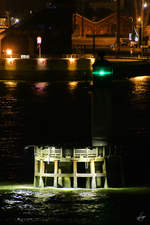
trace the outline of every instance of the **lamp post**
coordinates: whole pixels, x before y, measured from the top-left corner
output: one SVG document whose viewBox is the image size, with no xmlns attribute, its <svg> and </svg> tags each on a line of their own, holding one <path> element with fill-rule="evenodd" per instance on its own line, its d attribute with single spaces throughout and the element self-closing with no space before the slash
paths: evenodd
<svg viewBox="0 0 150 225">
<path fill-rule="evenodd" d="M 141 13 L 141 45 L 143 45 L 143 30 L 144 20 L 143 22 L 144 18 L 144 2 L 145 4 L 144 0 L 142 0 Z"/>
<path fill-rule="evenodd" d="M 120 51 L 120 0 L 117 0 L 116 5 L 117 3 L 117 31 L 116 38 L 117 48 L 116 53 L 118 54 Z"/>
<path fill-rule="evenodd" d="M 144 9 L 147 8 L 147 2 L 146 4 L 145 0 L 140 0 L 142 1 L 141 4 L 141 17 L 139 18 L 140 24 L 140 36 L 139 45 L 142 46 L 143 44 L 144 30 Z"/>
<path fill-rule="evenodd" d="M 41 58 L 41 47 L 42 39 L 39 35 L 37 38 L 37 44 L 39 51 L 39 58 Z"/>
</svg>

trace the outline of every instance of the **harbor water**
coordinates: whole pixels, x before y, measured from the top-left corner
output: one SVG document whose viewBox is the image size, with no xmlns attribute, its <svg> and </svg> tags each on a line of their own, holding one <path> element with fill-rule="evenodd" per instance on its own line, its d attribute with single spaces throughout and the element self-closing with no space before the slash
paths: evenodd
<svg viewBox="0 0 150 225">
<path fill-rule="evenodd" d="M 45 81 L 41 82 L 37 81 L 1 80 L 0 83 L 0 182 L 14 182 L 21 183 L 33 181 L 33 145 L 63 145 L 68 147 L 74 145 L 82 146 L 90 145 L 91 131 L 91 106 L 92 84 L 86 81 L 65 81 L 61 82 L 57 81 L 50 82 Z M 0 219 L 1 223 L 14 224 L 58 224 L 62 223 L 69 224 L 150 224 L 150 210 L 149 203 L 150 197 L 148 189 L 141 193 L 135 188 L 133 192 L 127 191 L 122 191 L 119 188 L 114 191 L 110 190 L 106 191 L 96 190 L 91 191 L 87 190 L 36 191 L 36 190 L 27 191 L 23 189 L 19 190 L 6 190 L 0 191 Z M 149 161 L 148 157 L 150 130 L 149 118 L 150 112 L 150 76 L 139 76 L 129 79 L 112 81 L 111 91 L 112 95 L 112 158 L 120 152 L 123 157 L 123 168 L 125 176 L 125 183 L 128 187 L 133 186 L 147 186 L 150 184 L 149 179 Z M 114 179 L 117 168 L 114 168 L 112 176 Z M 24 146 L 30 146 L 27 150 Z"/>
</svg>

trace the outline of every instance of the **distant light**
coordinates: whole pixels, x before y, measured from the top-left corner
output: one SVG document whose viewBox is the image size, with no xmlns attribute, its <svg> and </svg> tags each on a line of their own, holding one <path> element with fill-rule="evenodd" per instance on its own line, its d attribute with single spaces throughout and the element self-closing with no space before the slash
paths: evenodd
<svg viewBox="0 0 150 225">
<path fill-rule="evenodd" d="M 7 58 L 7 60 L 8 64 L 9 64 L 13 65 L 15 60 L 14 58 Z"/>
<path fill-rule="evenodd" d="M 135 36 L 135 42 L 139 41 L 138 40 L 138 36 Z"/>
<path fill-rule="evenodd" d="M 76 88 L 78 84 L 78 82 L 76 81 L 72 81 L 68 83 L 70 91 L 71 90 L 77 89 Z"/>
<path fill-rule="evenodd" d="M 131 78 L 131 80 L 136 81 L 143 81 L 147 79 L 148 78 L 150 77 L 148 76 L 136 76 L 138 77 Z"/>
<path fill-rule="evenodd" d="M 11 23 L 12 25 L 17 24 L 20 22 L 20 19 L 15 17 L 11 17 Z"/>
<path fill-rule="evenodd" d="M 69 58 L 68 59 L 71 64 L 75 63 L 76 59 L 71 57 Z"/>
<path fill-rule="evenodd" d="M 144 3 L 144 8 L 147 8 L 147 2 Z"/>
<path fill-rule="evenodd" d="M 78 82 L 76 81 L 71 81 L 70 83 L 69 81 L 69 86 L 77 86 Z"/>
<path fill-rule="evenodd" d="M 129 40 L 132 41 L 132 33 L 129 33 Z"/>
<path fill-rule="evenodd" d="M 94 64 L 95 60 L 95 58 L 94 57 L 90 58 L 91 65 L 92 64 Z"/>
<path fill-rule="evenodd" d="M 21 55 L 21 59 L 29 59 L 30 57 L 30 55 Z"/>
<path fill-rule="evenodd" d="M 13 81 L 6 81 L 4 82 L 6 86 L 11 87 L 16 87 L 17 86 L 17 82 Z"/>
<path fill-rule="evenodd" d="M 48 61 L 44 58 L 38 58 L 38 62 L 41 64 L 45 65 L 47 62 Z"/>
<path fill-rule="evenodd" d="M 37 38 L 37 44 L 40 45 L 41 45 L 42 41 L 42 39 L 39 35 Z"/>
<path fill-rule="evenodd" d="M 104 77 L 102 76 L 112 75 L 112 71 L 108 71 L 103 69 L 99 69 L 101 70 L 93 71 L 92 74 L 94 75 Z"/>
<path fill-rule="evenodd" d="M 141 22 L 141 17 L 138 17 L 137 20 L 139 22 Z"/>
<path fill-rule="evenodd" d="M 19 18 L 15 18 L 15 24 L 16 24 L 20 22 Z"/>
<path fill-rule="evenodd" d="M 12 49 L 6 49 L 6 53 L 8 56 L 12 56 Z"/>
</svg>

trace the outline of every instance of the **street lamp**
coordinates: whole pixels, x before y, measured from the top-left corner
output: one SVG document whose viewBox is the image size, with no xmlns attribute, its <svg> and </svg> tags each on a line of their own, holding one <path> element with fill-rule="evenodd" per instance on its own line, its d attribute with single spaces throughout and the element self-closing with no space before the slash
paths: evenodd
<svg viewBox="0 0 150 225">
<path fill-rule="evenodd" d="M 6 49 L 6 53 L 8 57 L 12 57 L 12 49 Z"/>
<path fill-rule="evenodd" d="M 139 17 L 140 27 L 140 40 L 138 41 L 141 43 L 139 43 L 141 47 L 143 44 L 143 35 L 144 31 L 143 33 L 144 21 L 144 9 L 147 8 L 147 2 L 144 1 L 146 0 L 142 0 L 141 5 L 141 17 Z"/>
<path fill-rule="evenodd" d="M 41 58 L 41 47 L 42 39 L 39 35 L 37 38 L 37 46 L 39 50 L 39 58 Z"/>
<path fill-rule="evenodd" d="M 147 8 L 147 2 L 144 3 L 144 8 Z"/>
</svg>

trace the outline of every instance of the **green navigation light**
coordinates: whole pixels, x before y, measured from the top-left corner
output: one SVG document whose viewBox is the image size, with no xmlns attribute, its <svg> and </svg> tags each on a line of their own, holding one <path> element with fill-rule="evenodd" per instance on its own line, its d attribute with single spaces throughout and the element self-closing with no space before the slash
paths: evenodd
<svg viewBox="0 0 150 225">
<path fill-rule="evenodd" d="M 100 69 L 102 70 L 94 71 L 92 73 L 93 75 L 100 76 L 105 76 L 112 75 L 112 71 L 108 71 L 104 70 Z"/>
</svg>

